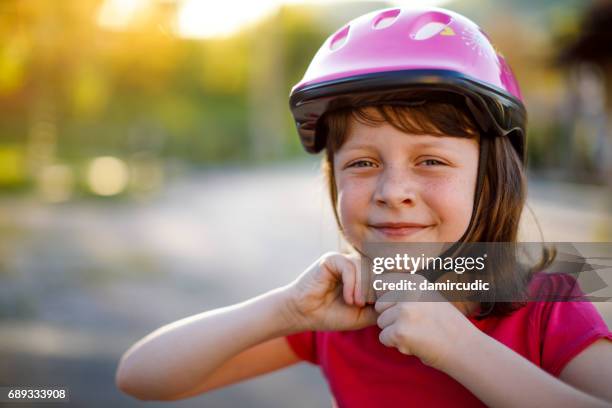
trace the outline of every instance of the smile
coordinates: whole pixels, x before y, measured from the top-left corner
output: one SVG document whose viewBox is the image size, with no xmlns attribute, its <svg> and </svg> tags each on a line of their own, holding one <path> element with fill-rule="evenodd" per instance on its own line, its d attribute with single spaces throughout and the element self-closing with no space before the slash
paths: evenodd
<svg viewBox="0 0 612 408">
<path fill-rule="evenodd" d="M 406 224 L 399 223 L 395 224 L 389 223 L 381 224 L 369 225 L 369 227 L 381 235 L 388 238 L 392 238 L 405 237 L 413 235 L 432 226 L 430 225 Z"/>
</svg>

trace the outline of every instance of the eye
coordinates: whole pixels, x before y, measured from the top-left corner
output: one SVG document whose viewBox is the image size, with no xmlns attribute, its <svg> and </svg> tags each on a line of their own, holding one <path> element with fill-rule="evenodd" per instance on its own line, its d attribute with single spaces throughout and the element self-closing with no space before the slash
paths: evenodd
<svg viewBox="0 0 612 408">
<path fill-rule="evenodd" d="M 420 162 L 420 164 L 424 164 L 426 166 L 431 166 L 446 165 L 443 162 L 435 159 L 427 159 Z"/>
<path fill-rule="evenodd" d="M 347 168 L 362 168 L 375 167 L 376 165 L 375 163 L 369 160 L 358 160 L 354 162 L 353 162 L 348 165 L 347 164 Z"/>
</svg>

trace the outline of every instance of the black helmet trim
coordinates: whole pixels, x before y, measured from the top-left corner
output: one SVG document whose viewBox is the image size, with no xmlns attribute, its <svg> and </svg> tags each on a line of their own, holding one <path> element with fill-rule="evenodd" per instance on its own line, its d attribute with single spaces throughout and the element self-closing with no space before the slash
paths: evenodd
<svg viewBox="0 0 612 408">
<path fill-rule="evenodd" d="M 349 106 L 342 106 L 342 97 L 346 97 L 372 93 L 380 94 L 410 90 L 421 90 L 442 91 L 464 96 L 467 105 L 484 134 L 509 137 L 519 156 L 524 163 L 525 145 L 526 110 L 522 102 L 501 89 L 466 76 L 458 72 L 446 70 L 403 70 L 399 71 L 369 73 L 308 85 L 293 91 L 290 97 L 290 106 L 304 149 L 310 153 L 319 153 L 325 146 L 325 136 L 317 134 L 317 122 L 322 115 L 331 110 Z"/>
</svg>

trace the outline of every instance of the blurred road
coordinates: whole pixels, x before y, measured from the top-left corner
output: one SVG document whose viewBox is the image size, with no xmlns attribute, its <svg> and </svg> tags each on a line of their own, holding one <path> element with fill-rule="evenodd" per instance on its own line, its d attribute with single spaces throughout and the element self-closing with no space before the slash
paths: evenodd
<svg viewBox="0 0 612 408">
<path fill-rule="evenodd" d="M 161 325 L 195 313 L 240 301 L 289 282 L 325 251 L 338 249 L 339 242 L 317 162 L 252 168 L 221 168 L 198 173 L 169 186 L 162 194 L 144 202 L 88 200 L 58 205 L 45 205 L 33 199 L 4 197 L 0 204 L 0 385 L 65 385 L 71 389 L 72 406 L 103 407 L 137 407 L 145 404 L 120 394 L 114 387 L 114 371 L 120 355 L 135 341 Z M 547 241 L 612 241 L 604 226 L 611 223 L 607 200 L 601 189 L 533 181 L 530 185 L 530 205 L 541 224 Z M 287 370 L 185 401 L 159 404 L 165 407 L 236 407 L 298 407 L 329 406 L 329 391 L 317 368 L 302 364 Z M 540 240 L 529 216 L 524 219 L 524 240 Z M 612 303 L 597 305 L 612 325 Z"/>
</svg>

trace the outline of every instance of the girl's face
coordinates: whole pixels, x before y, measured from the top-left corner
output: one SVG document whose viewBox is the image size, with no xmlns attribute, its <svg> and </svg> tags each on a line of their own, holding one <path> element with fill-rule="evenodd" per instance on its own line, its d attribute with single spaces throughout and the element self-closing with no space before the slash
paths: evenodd
<svg viewBox="0 0 612 408">
<path fill-rule="evenodd" d="M 337 202 L 339 219 L 349 242 L 358 248 L 363 248 L 363 242 L 456 242 L 465 233 L 471 217 L 476 184 L 479 151 L 477 139 L 406 134 L 387 123 L 376 127 L 369 126 L 352 118 L 346 140 L 334 157 L 334 173 L 338 196 Z"/>
</svg>

